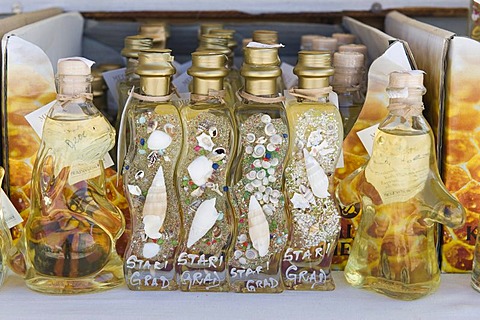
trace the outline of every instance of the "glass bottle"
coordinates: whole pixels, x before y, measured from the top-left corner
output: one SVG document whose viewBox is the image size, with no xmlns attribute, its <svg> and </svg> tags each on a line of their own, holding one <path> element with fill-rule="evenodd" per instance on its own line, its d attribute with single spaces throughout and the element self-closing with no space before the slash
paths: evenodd
<svg viewBox="0 0 480 320">
<path fill-rule="evenodd" d="M 283 103 L 283 97 L 278 96 L 276 85 L 277 78 L 281 76 L 281 70 L 278 66 L 278 52 L 276 48 L 245 48 L 244 63 L 241 69 L 241 74 L 245 79 L 245 89 L 239 93 L 244 100 L 235 107 L 235 116 L 238 129 L 238 141 L 234 164 L 235 170 L 231 193 L 234 205 L 236 226 L 236 235 L 233 240 L 234 248 L 228 260 L 231 291 L 239 292 L 281 292 L 284 288 L 280 275 L 282 254 L 287 242 L 288 229 L 282 181 L 288 146 L 288 124 Z"/>
<path fill-rule="evenodd" d="M 333 64 L 335 69 L 335 73 L 333 79 L 333 90 L 337 93 L 338 97 L 339 107 L 342 117 L 344 132 L 344 137 L 346 137 L 354 125 L 363 106 L 365 99 L 361 89 L 362 87 L 362 81 L 364 78 L 364 57 L 362 54 L 354 52 L 336 52 L 334 55 L 334 60 Z"/>
<path fill-rule="evenodd" d="M 369 289 L 397 299 L 408 300 L 416 299 L 431 293 L 439 286 L 440 274 L 435 244 L 436 221 L 452 228 L 460 227 L 465 219 L 465 210 L 455 198 L 448 193 L 439 176 L 436 160 L 434 139 L 431 129 L 422 114 L 423 107 L 422 96 L 425 92 L 423 85 L 423 71 L 392 72 L 387 90 L 390 97 L 388 117 L 380 124 L 375 136 L 372 155 L 368 163 L 351 174 L 338 185 L 337 196 L 341 206 L 360 204 L 362 208 L 362 216 L 344 273 L 346 280 L 354 287 Z"/>
<path fill-rule="evenodd" d="M 184 132 L 184 145 L 177 167 L 177 185 L 183 217 L 184 231 L 176 260 L 178 279 L 182 291 L 228 291 L 226 259 L 232 242 L 233 224 L 233 215 L 231 203 L 227 197 L 231 165 L 235 148 L 235 128 L 230 109 L 218 93 L 223 89 L 223 80 L 227 73 L 225 54 L 209 52 L 193 52 L 192 57 L 192 66 L 187 73 L 193 77 L 193 89 L 190 103 L 181 109 L 181 114 Z"/>
<path fill-rule="evenodd" d="M 124 261 L 124 269 L 127 286 L 132 290 L 174 290 L 178 288 L 175 276 L 175 257 L 177 253 L 181 231 L 181 221 L 180 210 L 175 183 L 175 167 L 181 151 L 183 135 L 179 111 L 170 100 L 170 81 L 176 70 L 171 63 L 173 59 L 169 50 L 152 49 L 139 52 L 139 64 L 136 72 L 140 77 L 140 94 L 134 94 L 132 100 L 128 106 L 127 120 L 131 131 L 131 137 L 123 168 L 123 177 L 125 193 L 128 200 L 132 219 L 132 236 L 126 251 Z"/>
<path fill-rule="evenodd" d="M 360 89 L 362 93 L 362 95 L 366 97 L 368 86 L 368 51 L 367 47 L 363 44 L 346 44 L 338 47 L 338 52 L 357 52 L 363 54 L 364 58 L 364 68 L 363 77 L 361 81 L 361 87 Z"/>
<path fill-rule="evenodd" d="M 330 267 L 340 231 L 340 216 L 338 206 L 334 197 L 334 172 L 341 150 L 343 139 L 343 131 L 342 120 L 337 107 L 328 100 L 328 96 L 332 89 L 329 85 L 329 76 L 333 75 L 334 70 L 331 66 L 331 58 L 329 52 L 299 51 L 298 62 L 294 70 L 299 79 L 298 89 L 290 90 L 292 95 L 297 96 L 299 100 L 287 104 L 287 113 L 290 135 L 289 159 L 285 171 L 285 188 L 287 199 L 287 206 L 291 223 L 289 245 L 285 251 L 282 264 L 282 276 L 286 288 L 292 290 L 333 290 L 335 286 L 331 273 Z"/>
<path fill-rule="evenodd" d="M 475 40 L 480 41 L 480 1 L 478 0 L 470 0 L 469 12 L 468 21 L 468 36 Z"/>
<path fill-rule="evenodd" d="M 5 219 L 4 213 L 2 207 L 2 201 L 0 197 L 0 286 L 2 286 L 6 278 L 8 271 L 8 256 L 9 250 L 12 245 L 12 240 L 9 228 L 7 226 Z M 1 166 L 0 169 L 0 187 L 4 177 L 5 171 Z"/>
<path fill-rule="evenodd" d="M 59 59 L 58 66 L 57 83 L 58 91 L 57 100 L 48 113 L 44 124 L 42 141 L 37 156 L 32 177 L 31 212 L 21 237 L 18 242 L 19 248 L 25 259 L 26 267 L 25 279 L 28 287 L 36 291 L 47 293 L 79 293 L 100 291 L 123 284 L 122 262 L 115 249 L 115 243 L 124 231 L 125 221 L 121 211 L 107 200 L 103 162 L 103 158 L 115 142 L 115 131 L 108 121 L 96 108 L 92 103 L 90 66 L 86 59 L 78 58 Z"/>
<path fill-rule="evenodd" d="M 148 23 L 142 24 L 139 28 L 139 35 L 152 39 L 152 49 L 165 49 L 167 40 L 168 30 L 166 23 Z"/>
</svg>

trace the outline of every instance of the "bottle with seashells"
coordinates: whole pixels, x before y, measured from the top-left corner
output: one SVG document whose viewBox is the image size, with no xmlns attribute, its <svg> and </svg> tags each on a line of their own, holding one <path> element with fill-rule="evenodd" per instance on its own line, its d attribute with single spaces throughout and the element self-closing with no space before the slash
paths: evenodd
<svg viewBox="0 0 480 320">
<path fill-rule="evenodd" d="M 431 129 L 422 114 L 423 108 L 422 96 L 425 92 L 422 71 L 391 72 L 387 90 L 390 100 L 387 118 L 380 124 L 375 136 L 370 160 L 363 166 L 355 171 L 338 185 L 336 194 L 341 206 L 360 204 L 362 208 L 362 216 L 344 273 L 346 280 L 354 287 L 372 290 L 396 299 L 407 300 L 417 299 L 435 291 L 440 282 L 440 273 L 435 242 L 436 222 L 455 228 L 463 225 L 465 218 L 465 210 L 461 205 L 447 190 L 440 178 L 436 161 L 434 137 Z"/>
<path fill-rule="evenodd" d="M 180 203 L 183 215 L 183 223 L 184 231 L 176 261 L 178 282 L 182 291 L 229 291 L 226 259 L 231 245 L 233 229 L 233 216 L 232 207 L 227 195 L 230 178 L 230 169 L 235 149 L 235 127 L 230 108 L 223 99 L 224 78 L 228 73 L 226 66 L 226 57 L 223 53 L 199 51 L 192 53 L 192 67 L 187 71 L 192 77 L 193 90 L 189 104 L 181 108 L 181 114 L 184 133 L 184 142 L 182 152 L 177 167 L 177 185 Z"/>
<path fill-rule="evenodd" d="M 94 63 L 84 58 L 69 58 L 59 60 L 57 79 L 58 89 L 57 100 L 48 113 L 44 124 L 42 140 L 35 163 L 32 177 L 31 210 L 25 229 L 17 243 L 19 251 L 25 259 L 25 278 L 28 288 L 45 293 L 79 293 L 100 291 L 118 286 L 123 283 L 122 261 L 116 251 L 115 244 L 124 231 L 125 221 L 121 211 L 107 200 L 103 160 L 109 149 L 113 147 L 115 140 L 115 131 L 108 121 L 92 103 L 90 66 Z"/>
<path fill-rule="evenodd" d="M 170 101 L 172 95 L 170 85 L 171 78 L 176 72 L 172 64 L 173 58 L 169 49 L 150 49 L 139 52 L 139 64 L 136 72 L 140 77 L 140 93 L 131 92 L 131 102 L 127 104 L 126 116 L 131 132 L 131 137 L 123 168 L 123 177 L 125 193 L 129 204 L 132 222 L 132 235 L 124 257 L 124 269 L 127 286 L 132 290 L 174 290 L 178 288 L 175 276 L 175 256 L 178 250 L 181 231 L 181 220 L 179 203 L 175 189 L 175 169 L 181 150 L 183 136 L 180 116 L 177 107 Z"/>
<path fill-rule="evenodd" d="M 234 248 L 228 260 L 230 288 L 236 292 L 265 292 L 276 293 L 284 290 L 280 272 L 282 253 L 286 246 L 288 235 L 287 219 L 282 181 L 288 146 L 288 124 L 283 103 L 284 97 L 278 95 L 276 83 L 281 74 L 277 48 L 244 48 L 244 63 L 241 69 L 241 74 L 245 80 L 245 89 L 239 93 L 243 101 L 235 106 L 235 116 L 239 133 L 231 195 L 234 202 L 236 233 L 234 239 Z"/>
<path fill-rule="evenodd" d="M 338 108 L 328 100 L 333 88 L 329 87 L 329 77 L 333 75 L 330 53 L 325 51 L 300 51 L 294 72 L 298 77 L 298 87 L 288 90 L 296 99 L 286 105 L 290 136 L 289 160 L 285 170 L 285 190 L 287 198 L 287 206 L 291 223 L 289 246 L 284 252 L 282 264 L 282 277 L 286 288 L 292 290 L 333 290 L 335 287 L 330 268 L 340 229 L 340 214 L 334 195 L 333 175 L 341 150 L 343 135 L 342 121 Z"/>
<path fill-rule="evenodd" d="M 2 286 L 4 282 L 8 272 L 8 254 L 12 245 L 12 240 L 11 236 L 10 231 L 6 223 L 4 210 L 3 209 L 2 200 L 0 197 L 0 286 Z M 1 187 L 2 181 L 5 174 L 5 170 L 0 166 L 0 189 Z"/>
</svg>

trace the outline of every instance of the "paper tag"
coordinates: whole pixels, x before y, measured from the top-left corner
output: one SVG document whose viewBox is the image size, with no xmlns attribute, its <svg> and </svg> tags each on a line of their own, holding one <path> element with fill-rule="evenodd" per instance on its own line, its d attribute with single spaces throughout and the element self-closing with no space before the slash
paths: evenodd
<svg viewBox="0 0 480 320">
<path fill-rule="evenodd" d="M 252 41 L 251 43 L 250 41 L 246 47 L 251 48 L 282 48 L 286 46 L 282 44 L 266 44 Z"/>
<path fill-rule="evenodd" d="M 285 88 L 289 89 L 297 85 L 298 80 L 297 76 L 293 73 L 294 66 L 284 62 L 282 62 L 280 66 L 280 67 L 282 71 L 282 78 L 285 85 Z"/>
<path fill-rule="evenodd" d="M 23 222 L 23 219 L 18 212 L 6 194 L 3 189 L 0 189 L 0 198 L 1 200 L 4 219 L 8 228 L 11 228 Z"/>
<path fill-rule="evenodd" d="M 192 66 L 192 62 L 191 60 L 181 64 L 179 64 L 177 68 L 176 66 L 176 73 L 174 77 L 175 78 L 176 78 L 182 75 L 187 72 L 187 70 Z"/>
<path fill-rule="evenodd" d="M 102 73 L 102 75 L 108 88 L 108 89 L 111 93 L 114 99 L 117 106 L 118 106 L 119 102 L 118 88 L 117 84 L 122 81 L 125 80 L 125 74 L 126 68 L 120 68 Z"/>
<path fill-rule="evenodd" d="M 375 135 L 379 126 L 379 124 L 375 125 L 367 128 L 357 132 L 357 136 L 358 136 L 363 145 L 370 157 L 372 156 L 372 152 Z"/>
<path fill-rule="evenodd" d="M 336 92 L 333 91 L 329 93 L 329 101 L 333 104 L 338 108 L 339 108 L 338 96 Z"/>
<path fill-rule="evenodd" d="M 95 64 L 95 62 L 91 60 L 87 59 L 83 57 L 66 57 L 68 58 L 63 58 L 58 60 L 58 62 L 60 62 L 70 60 L 79 60 L 83 62 L 90 68 Z"/>
<path fill-rule="evenodd" d="M 181 64 L 177 61 L 173 60 L 172 63 L 172 64 L 174 67 L 176 71 L 176 74 L 174 75 L 174 79 L 175 77 L 178 73 L 179 68 L 181 68 Z"/>
<path fill-rule="evenodd" d="M 185 72 L 186 73 L 184 73 L 180 75 L 172 81 L 173 85 L 176 87 L 177 91 L 177 92 L 182 93 L 189 92 L 189 88 L 188 87 L 191 81 L 192 81 L 192 77 Z"/>
</svg>

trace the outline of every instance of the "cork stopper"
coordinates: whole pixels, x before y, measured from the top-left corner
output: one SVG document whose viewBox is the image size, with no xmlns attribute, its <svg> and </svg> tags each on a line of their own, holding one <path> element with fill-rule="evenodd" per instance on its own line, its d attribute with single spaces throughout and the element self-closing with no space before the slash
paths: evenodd
<svg viewBox="0 0 480 320">
<path fill-rule="evenodd" d="M 395 72 L 390 73 L 388 88 L 400 88 L 398 89 L 405 88 L 424 88 L 423 84 L 424 72 L 420 70 L 411 70 L 413 71 Z"/>
<path fill-rule="evenodd" d="M 57 64 L 57 74 L 63 76 L 87 76 L 91 74 L 91 68 L 89 64 L 84 59 L 80 58 L 67 58 L 65 59 L 60 59 Z"/>
<path fill-rule="evenodd" d="M 238 45 L 234 38 L 235 33 L 236 31 L 232 29 L 214 29 L 210 31 L 211 36 L 212 35 L 218 35 L 223 37 L 227 39 L 227 45 L 232 51 Z"/>
<path fill-rule="evenodd" d="M 138 52 L 144 50 L 149 49 L 152 47 L 153 43 L 153 39 L 151 38 L 140 35 L 137 35 L 133 36 L 127 36 L 124 41 L 124 47 L 121 52 L 122 56 L 129 58 L 134 58 L 134 59 L 138 58 Z"/>
<path fill-rule="evenodd" d="M 245 78 L 245 92 L 255 95 L 270 95 L 277 94 L 276 80 L 280 76 L 282 72 L 279 66 L 280 62 L 278 55 L 278 48 L 247 48 L 244 49 L 244 63 L 240 71 L 241 75 Z"/>
<path fill-rule="evenodd" d="M 338 40 L 334 38 L 328 37 L 315 37 L 317 38 L 312 39 L 312 49 L 318 51 L 329 51 L 333 53 L 337 50 L 337 46 Z"/>
<path fill-rule="evenodd" d="M 218 29 L 223 29 L 224 25 L 221 23 L 204 23 L 200 25 L 200 27 L 198 37 L 200 39 L 202 35 L 206 35 L 209 34 L 211 30 Z"/>
<path fill-rule="evenodd" d="M 139 35 L 141 35 L 145 37 L 151 38 L 153 43 L 152 46 L 157 48 L 164 47 L 166 39 L 167 39 L 167 31 L 166 24 L 164 23 L 158 23 L 156 24 L 150 23 L 148 24 L 144 24 L 140 26 L 139 31 Z"/>
<path fill-rule="evenodd" d="M 210 89 L 215 90 L 223 90 L 223 78 L 228 75 L 228 70 L 226 67 L 226 55 L 219 53 L 204 51 L 198 51 L 193 53 L 192 54 L 192 67 L 188 69 L 187 73 L 193 77 L 193 93 L 206 95 Z"/>
<path fill-rule="evenodd" d="M 356 40 L 356 36 L 352 34 L 346 33 L 333 33 L 331 37 L 337 39 L 339 47 L 340 45 L 349 44 L 353 44 Z"/>
<path fill-rule="evenodd" d="M 299 88 L 304 89 L 310 89 L 327 87 L 329 84 L 329 77 L 334 74 L 334 70 L 331 65 L 331 54 L 327 51 L 300 51 L 298 54 L 298 61 L 293 71 L 299 78 Z"/>
<path fill-rule="evenodd" d="M 359 68 L 364 66 L 364 55 L 360 53 L 356 52 L 338 52 L 334 53 L 334 64 L 333 64 L 335 68 L 339 67 L 346 68 Z"/>
<path fill-rule="evenodd" d="M 391 73 L 389 79 L 389 84 L 387 88 L 387 92 L 390 99 L 388 109 L 391 114 L 404 117 L 415 116 L 421 115 L 423 108 L 422 96 L 426 93 L 426 89 L 423 85 L 424 72 L 420 70 L 412 70 L 414 71 L 394 72 Z"/>
<path fill-rule="evenodd" d="M 93 61 L 80 57 L 70 57 L 72 58 L 59 59 L 57 65 L 57 75 L 56 79 L 58 86 L 58 93 L 64 95 L 76 95 L 86 93 L 91 93 L 91 83 L 92 79 L 91 72 L 91 67 L 94 63 Z M 79 99 L 86 99 L 84 97 Z"/>
<path fill-rule="evenodd" d="M 301 50 L 313 50 L 313 40 L 320 37 L 322 37 L 318 35 L 309 34 L 307 35 L 302 35 L 301 38 Z"/>
<path fill-rule="evenodd" d="M 338 47 L 338 52 L 357 52 L 362 54 L 366 57 L 368 52 L 367 48 L 365 45 L 361 44 L 348 44 L 346 45 L 342 45 Z"/>
<path fill-rule="evenodd" d="M 269 30 L 256 30 L 253 32 L 253 36 L 252 38 L 254 42 L 257 42 L 265 44 L 278 44 L 278 33 L 277 31 Z"/>
</svg>

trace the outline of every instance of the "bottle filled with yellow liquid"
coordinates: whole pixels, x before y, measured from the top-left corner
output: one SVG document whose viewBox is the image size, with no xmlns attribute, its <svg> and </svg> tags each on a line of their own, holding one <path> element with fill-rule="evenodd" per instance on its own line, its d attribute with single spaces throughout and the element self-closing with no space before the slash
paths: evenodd
<svg viewBox="0 0 480 320">
<path fill-rule="evenodd" d="M 183 223 L 184 231 L 176 261 L 179 286 L 182 291 L 199 291 L 212 292 L 229 290 L 228 280 L 227 257 L 231 246 L 234 222 L 232 208 L 229 198 L 230 168 L 235 150 L 235 127 L 230 107 L 224 102 L 224 79 L 228 72 L 225 54 L 199 51 L 192 53 L 192 66 L 187 73 L 193 77 L 190 103 L 180 109 L 184 131 L 184 143 L 177 169 L 177 185 L 180 203 L 183 215 Z"/>
<path fill-rule="evenodd" d="M 361 204 L 362 216 L 344 273 L 346 280 L 354 287 L 369 289 L 397 299 L 406 300 L 417 299 L 433 292 L 440 284 L 440 274 L 435 243 L 436 222 L 452 228 L 460 227 L 465 219 L 465 210 L 455 198 L 448 193 L 439 176 L 436 162 L 434 138 L 431 129 L 422 114 L 423 106 L 422 97 L 425 92 L 423 84 L 423 71 L 392 72 L 387 90 L 390 97 L 388 116 L 379 126 L 374 139 L 372 155 L 367 164 L 357 170 L 339 184 L 337 191 L 338 200 L 342 206 Z"/>
<path fill-rule="evenodd" d="M 0 199 L 0 286 L 2 286 L 6 278 L 8 271 L 8 254 L 12 245 L 12 240 L 9 228 L 7 226 L 5 218 L 5 213 L 3 209 L 2 199 Z M 5 174 L 5 170 L 0 166 L 0 187 Z"/>
<path fill-rule="evenodd" d="M 139 64 L 136 72 L 140 78 L 139 93 L 131 92 L 131 102 L 127 104 L 127 119 L 131 134 L 123 167 L 123 179 L 125 192 L 132 216 L 132 235 L 124 257 L 124 268 L 126 284 L 132 290 L 174 290 L 178 288 L 175 276 L 175 256 L 178 250 L 181 231 L 181 215 L 175 187 L 175 169 L 182 145 L 182 126 L 178 109 L 171 101 L 170 81 L 176 70 L 172 64 L 171 50 L 150 49 L 139 53 Z"/>
<path fill-rule="evenodd" d="M 236 234 L 233 240 L 234 246 L 228 262 L 231 291 L 239 292 L 262 292 L 273 293 L 282 292 L 284 288 L 281 278 L 281 268 L 282 254 L 288 239 L 287 217 L 282 182 L 288 147 L 288 124 L 282 98 L 278 94 L 276 83 L 281 74 L 277 48 L 245 48 L 245 56 L 241 74 L 245 79 L 245 89 L 239 93 L 244 100 L 236 106 L 234 111 L 238 129 L 238 143 L 235 162 L 235 170 L 231 194 L 234 203 Z"/>
<path fill-rule="evenodd" d="M 25 259 L 26 274 L 25 279 L 28 287 L 36 291 L 47 293 L 72 293 L 95 292 L 118 286 L 123 283 L 122 262 L 115 249 L 115 243 L 124 231 L 125 222 L 120 210 L 107 200 L 105 187 L 104 158 L 114 144 L 115 130 L 92 103 L 90 65 L 88 60 L 77 58 L 59 60 L 57 78 L 58 90 L 57 101 L 48 113 L 44 124 L 42 142 L 36 158 L 32 180 L 31 203 L 31 213 L 26 224 L 24 232 L 18 242 L 19 248 Z"/>
<path fill-rule="evenodd" d="M 340 216 L 334 193 L 333 175 L 341 150 L 343 138 L 342 120 L 338 108 L 328 100 L 333 88 L 329 87 L 329 77 L 334 74 L 331 65 L 331 56 L 328 52 L 310 51 L 300 51 L 294 73 L 299 77 L 298 88 L 294 88 L 289 91 L 296 99 L 286 105 L 290 136 L 289 158 L 285 171 L 285 187 L 290 224 L 290 241 L 283 255 L 282 268 L 282 277 L 286 288 L 292 290 L 333 290 L 335 286 L 330 267 L 340 231 Z"/>
</svg>

